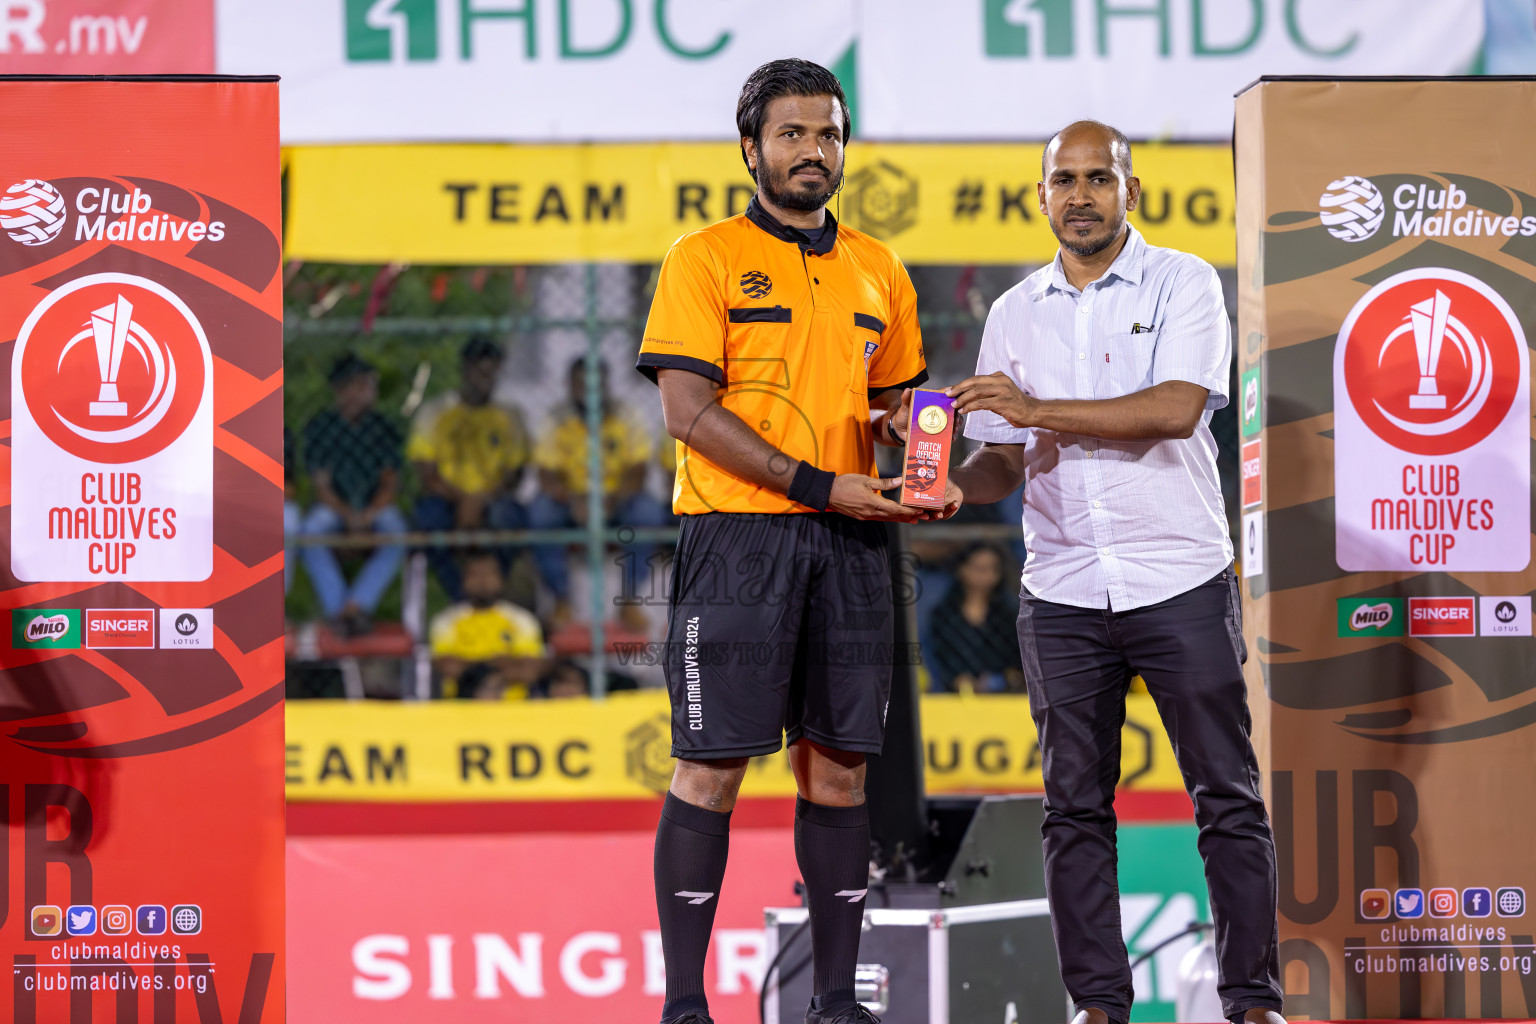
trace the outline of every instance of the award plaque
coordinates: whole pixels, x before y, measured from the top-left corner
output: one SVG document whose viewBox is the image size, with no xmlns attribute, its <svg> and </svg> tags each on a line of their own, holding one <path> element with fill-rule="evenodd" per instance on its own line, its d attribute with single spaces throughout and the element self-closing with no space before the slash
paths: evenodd
<svg viewBox="0 0 1536 1024">
<path fill-rule="evenodd" d="M 914 508 L 940 509 L 944 507 L 954 420 L 953 399 L 940 390 L 915 389 L 913 393 L 911 419 L 908 426 L 900 504 Z"/>
</svg>

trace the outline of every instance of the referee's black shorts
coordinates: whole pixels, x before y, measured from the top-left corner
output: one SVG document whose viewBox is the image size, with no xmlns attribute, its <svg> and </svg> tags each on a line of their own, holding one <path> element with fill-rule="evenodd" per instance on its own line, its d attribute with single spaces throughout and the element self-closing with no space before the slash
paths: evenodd
<svg viewBox="0 0 1536 1024">
<path fill-rule="evenodd" d="M 769 754 L 804 737 L 830 749 L 873 754 L 881 752 L 892 668 L 893 612 L 886 526 L 833 513 L 771 514 L 716 512 L 683 516 L 674 565 L 665 667 L 672 707 L 673 756 L 701 761 Z"/>
</svg>

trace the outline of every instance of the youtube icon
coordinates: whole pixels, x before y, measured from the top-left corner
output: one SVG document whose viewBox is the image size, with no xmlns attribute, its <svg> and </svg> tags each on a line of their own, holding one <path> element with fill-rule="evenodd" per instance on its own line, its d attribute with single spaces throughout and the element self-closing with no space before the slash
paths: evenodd
<svg viewBox="0 0 1536 1024">
<path fill-rule="evenodd" d="M 94 649 L 153 649 L 155 645 L 154 632 L 154 609 L 140 608 L 136 609 L 89 609 L 85 611 L 84 633 L 86 647 Z"/>
<path fill-rule="evenodd" d="M 1476 636 L 1475 597 L 1416 597 L 1408 599 L 1409 636 Z"/>
</svg>

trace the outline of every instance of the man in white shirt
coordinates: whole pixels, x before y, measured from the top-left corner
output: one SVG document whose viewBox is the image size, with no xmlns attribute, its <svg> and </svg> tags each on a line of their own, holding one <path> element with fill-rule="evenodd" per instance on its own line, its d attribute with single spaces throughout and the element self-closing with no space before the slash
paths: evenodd
<svg viewBox="0 0 1536 1024">
<path fill-rule="evenodd" d="M 1209 420 L 1227 400 L 1231 332 L 1216 272 L 1195 256 L 1149 245 L 1125 219 L 1141 197 L 1125 135 L 1098 122 L 1078 122 L 1059 132 L 1045 148 L 1038 200 L 1061 244 L 1057 259 L 999 297 L 988 316 L 976 375 L 950 388 L 971 438 L 985 442 L 952 476 L 971 503 L 995 502 L 1025 482 L 1023 529 L 1027 549 L 1018 626 L 1023 664 L 1043 756 L 1046 814 L 1043 830 L 1046 882 L 1062 975 L 1081 1024 L 1129 1021 L 1134 990 L 1119 918 L 1113 800 L 1128 684 L 1139 672 L 1157 704 L 1195 806 L 1215 928 L 1223 1010 L 1232 1022 L 1282 1023 L 1276 912 L 1276 860 L 1250 735 L 1238 593 Z"/>
</svg>

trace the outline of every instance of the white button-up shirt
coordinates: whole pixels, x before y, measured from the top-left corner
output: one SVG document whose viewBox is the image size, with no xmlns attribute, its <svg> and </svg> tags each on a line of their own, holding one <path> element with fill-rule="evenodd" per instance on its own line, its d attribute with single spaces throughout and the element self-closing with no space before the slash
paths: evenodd
<svg viewBox="0 0 1536 1024">
<path fill-rule="evenodd" d="M 1217 447 L 1209 427 L 1212 411 L 1227 404 L 1231 349 L 1230 326 L 1217 273 L 1203 260 L 1179 251 L 1149 245 L 1133 226 L 1129 238 L 1105 276 L 1080 291 L 1068 283 L 1059 256 L 997 299 L 987 319 L 976 373 L 1005 372 L 1025 393 L 1040 399 L 1104 400 L 1123 396 L 1172 380 L 1192 382 L 1210 391 L 1205 410 L 1191 438 L 1141 442 L 1111 441 L 1032 428 L 1016 428 L 993 412 L 975 412 L 965 418 L 965 435 L 979 441 L 1025 445 L 1023 535 L 1029 553 L 1022 573 L 1024 587 L 1043 600 L 1080 607 L 1128 610 L 1167 600 L 1212 578 L 1234 558 L 1216 466 Z"/>
</svg>

